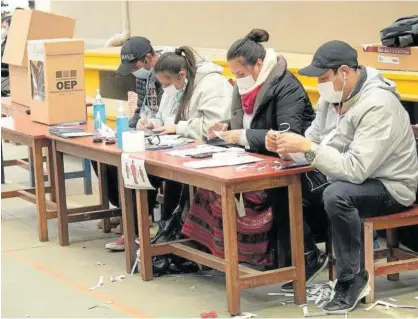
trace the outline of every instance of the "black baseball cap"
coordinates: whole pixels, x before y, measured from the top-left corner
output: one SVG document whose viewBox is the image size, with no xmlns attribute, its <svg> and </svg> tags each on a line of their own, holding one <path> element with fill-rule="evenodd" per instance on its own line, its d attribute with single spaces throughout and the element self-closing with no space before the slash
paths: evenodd
<svg viewBox="0 0 418 319">
<path fill-rule="evenodd" d="M 317 77 L 322 75 L 329 70 L 334 68 L 338 68 L 342 65 L 346 65 L 350 67 L 358 67 L 357 55 L 357 51 L 348 44 L 342 41 L 334 40 L 326 43 L 319 47 L 315 53 L 313 57 L 312 61 L 310 65 L 299 70 L 298 74 L 313 77 Z"/>
<path fill-rule="evenodd" d="M 120 74 L 128 74 L 132 72 L 138 60 L 143 58 L 153 49 L 149 40 L 144 37 L 136 36 L 128 39 L 123 45 L 121 49 L 121 63 L 119 67 L 116 72 Z"/>
</svg>

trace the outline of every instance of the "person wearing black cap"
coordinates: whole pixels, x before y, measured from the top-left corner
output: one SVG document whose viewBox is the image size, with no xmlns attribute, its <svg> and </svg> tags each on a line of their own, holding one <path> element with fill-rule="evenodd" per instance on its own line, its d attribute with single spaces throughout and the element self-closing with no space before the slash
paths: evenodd
<svg viewBox="0 0 418 319">
<path fill-rule="evenodd" d="M 302 189 L 304 213 L 305 252 L 307 247 L 315 245 L 310 229 L 321 216 L 328 216 L 331 226 L 336 259 L 337 281 L 334 298 L 323 308 L 327 313 L 345 313 L 354 309 L 366 292 L 370 276 L 363 268 L 361 257 L 361 218 L 390 214 L 401 211 L 415 201 L 418 179 L 418 163 L 414 136 L 410 126 L 409 116 L 400 102 L 394 83 L 386 79 L 375 69 L 358 65 L 356 51 L 346 43 L 339 41 L 330 41 L 321 46 L 315 53 L 311 64 L 298 72 L 302 75 L 318 78 L 318 88 L 320 96 L 317 107 L 317 116 L 306 133 L 306 137 L 291 133 L 276 134 L 276 141 L 266 141 L 266 146 L 281 156 L 301 152 L 316 171 L 302 175 Z M 308 214 L 308 209 L 314 205 L 316 209 Z M 286 232 L 286 226 L 278 232 Z"/>
<path fill-rule="evenodd" d="M 129 116 L 129 125 L 131 128 L 144 129 L 144 124 L 147 118 L 152 118 L 157 114 L 163 92 L 161 84 L 157 81 L 154 71 L 154 67 L 163 51 L 156 52 L 147 38 L 139 36 L 135 36 L 127 40 L 123 45 L 121 49 L 121 63 L 116 72 L 122 75 L 128 75 L 132 74 L 136 79 L 137 107 Z M 108 192 L 109 201 L 116 207 L 120 206 L 119 197 L 117 172 L 117 168 L 113 166 L 107 166 Z M 170 216 L 172 211 L 177 204 L 177 199 L 172 196 L 170 192 L 165 192 L 164 197 L 165 204 L 162 213 L 163 216 Z M 114 251 L 122 251 L 125 249 L 124 240 L 124 235 L 115 240 L 106 244 L 104 248 Z M 148 207 L 151 215 L 156 203 L 157 191 L 155 190 L 148 190 Z M 162 181 L 159 177 L 150 176 L 150 181 L 157 190 L 161 186 Z M 97 176 L 97 164 L 92 162 L 93 168 Z M 135 229 L 138 234 L 137 222 L 135 222 Z M 137 216 L 134 213 L 135 221 Z M 133 201 L 136 200 L 134 195 Z M 166 215 L 165 211 L 169 212 Z"/>
<path fill-rule="evenodd" d="M 129 126 L 132 128 L 143 128 L 143 122 L 148 118 L 154 117 L 158 111 L 159 106 L 163 92 L 161 85 L 156 79 L 154 71 L 154 67 L 157 62 L 160 55 L 155 52 L 150 42 L 146 37 L 136 36 L 127 40 L 123 45 L 121 51 L 121 63 L 116 72 L 122 75 L 126 75 L 133 74 L 136 78 L 136 89 L 138 97 L 137 107 L 133 114 L 130 114 Z"/>
</svg>

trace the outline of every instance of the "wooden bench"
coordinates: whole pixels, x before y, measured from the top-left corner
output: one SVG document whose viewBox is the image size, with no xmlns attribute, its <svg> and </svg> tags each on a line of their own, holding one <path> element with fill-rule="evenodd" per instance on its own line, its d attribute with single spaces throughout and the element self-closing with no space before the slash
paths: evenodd
<svg viewBox="0 0 418 319">
<path fill-rule="evenodd" d="M 397 228 L 414 225 L 418 225 L 418 205 L 415 205 L 401 213 L 365 219 L 363 224 L 364 226 L 364 248 L 365 268 L 368 272 L 370 277 L 370 284 L 371 292 L 366 298 L 366 304 L 374 301 L 374 280 L 375 276 L 387 275 L 388 280 L 395 281 L 399 280 L 399 273 L 409 271 L 418 270 L 418 254 L 408 250 L 399 247 L 399 241 L 396 233 Z M 373 230 L 386 230 L 386 234 L 387 248 L 374 250 L 373 247 Z M 387 263 L 375 263 L 376 260 L 379 260 L 387 258 Z"/>
</svg>

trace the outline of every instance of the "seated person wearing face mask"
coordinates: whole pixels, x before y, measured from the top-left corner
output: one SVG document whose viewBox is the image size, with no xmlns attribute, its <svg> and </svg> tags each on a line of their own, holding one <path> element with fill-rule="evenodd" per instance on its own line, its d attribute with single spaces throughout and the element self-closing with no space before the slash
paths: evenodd
<svg viewBox="0 0 418 319">
<path fill-rule="evenodd" d="M 123 45 L 121 51 L 121 63 L 117 71 L 118 74 L 125 75 L 134 75 L 136 79 L 137 107 L 135 111 L 129 115 L 130 118 L 129 123 L 130 128 L 144 129 L 143 123 L 147 117 L 153 117 L 158 112 L 159 106 L 163 92 L 161 85 L 157 80 L 155 76 L 154 67 L 160 57 L 160 53 L 155 52 L 149 40 L 143 37 L 135 36 L 127 40 Z M 108 197 L 111 204 L 117 207 L 119 206 L 119 193 L 117 168 L 113 166 L 106 166 L 107 171 L 108 189 Z M 169 216 L 177 204 L 177 199 L 172 197 L 170 191 L 164 194 L 166 204 L 162 211 L 162 217 Z M 124 237 L 120 236 L 116 241 L 105 244 L 105 248 L 114 251 L 123 251 L 125 247 L 124 242 Z M 148 206 L 151 214 L 156 203 L 157 190 L 151 190 L 148 193 Z M 161 186 L 161 179 L 155 177 L 151 177 L 149 182 L 157 189 Z M 93 168 L 97 176 L 97 162 L 92 162 Z M 135 229 L 137 234 L 137 229 L 136 214 L 134 214 L 135 222 Z M 136 197 L 132 196 L 135 204 Z"/>
<path fill-rule="evenodd" d="M 277 57 L 273 49 L 266 49 L 259 43 L 268 41 L 269 35 L 265 30 L 254 29 L 245 37 L 236 41 L 228 51 L 227 56 L 229 66 L 236 77 L 237 84 L 234 89 L 230 119 L 222 123 L 216 123 L 209 129 L 209 137 L 215 138 L 214 132 L 219 132 L 222 139 L 234 144 L 238 144 L 258 153 L 267 153 L 264 140 L 267 133 L 270 129 L 278 130 L 281 124 L 296 134 L 303 134 L 314 118 L 314 111 L 303 87 L 293 74 L 287 70 L 287 61 L 281 56 Z M 272 250 L 269 244 L 273 242 L 270 232 L 273 222 L 273 218 L 266 192 L 262 191 L 243 193 L 245 216 L 240 212 L 237 218 L 238 245 L 239 261 L 261 266 L 270 266 L 274 263 Z M 209 249 L 214 256 L 224 257 L 221 202 L 219 194 L 203 189 L 199 189 L 185 221 L 182 233 Z"/>
<path fill-rule="evenodd" d="M 156 115 L 145 123 L 146 127 L 162 134 L 177 134 L 201 141 L 207 138 L 207 129 L 213 123 L 229 118 L 232 93 L 232 87 L 226 78 L 222 76 L 223 68 L 209 61 L 197 61 L 194 53 L 190 47 L 181 47 L 172 52 L 163 54 L 155 66 L 156 77 L 165 89 L 159 110 Z"/>
<path fill-rule="evenodd" d="M 393 82 L 383 78 L 378 70 L 358 65 L 356 50 L 342 41 L 330 41 L 321 46 L 315 53 L 311 65 L 298 71 L 302 75 L 318 78 L 319 99 L 316 118 L 307 132 L 305 137 L 290 133 L 279 134 L 275 142 L 267 141 L 267 148 L 282 155 L 293 153 L 302 152 L 316 171 L 302 179 L 302 189 L 305 226 L 305 253 L 316 246 L 309 228 L 313 222 L 328 216 L 332 229 L 332 238 L 336 258 L 337 282 L 333 299 L 323 309 L 329 313 L 344 313 L 354 309 L 363 296 L 369 281 L 368 273 L 362 268 L 361 237 L 361 218 L 390 214 L 400 212 L 415 201 L 418 178 L 418 165 L 415 141 L 408 115 L 400 102 Z M 288 236 L 288 228 L 285 221 L 289 210 L 284 209 L 276 211 L 283 216 L 278 232 L 279 236 Z M 306 269 L 308 283 L 312 277 L 311 266 L 307 260 Z M 314 204 L 316 208 L 308 213 L 308 209 Z M 291 289 L 291 284 L 285 284 L 283 288 Z"/>
</svg>

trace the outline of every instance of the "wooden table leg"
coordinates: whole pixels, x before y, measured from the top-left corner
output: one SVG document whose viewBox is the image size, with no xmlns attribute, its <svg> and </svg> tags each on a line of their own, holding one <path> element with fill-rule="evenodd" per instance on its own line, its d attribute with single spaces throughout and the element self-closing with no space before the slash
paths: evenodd
<svg viewBox="0 0 418 319">
<path fill-rule="evenodd" d="M 292 266 L 296 267 L 296 278 L 293 282 L 294 295 L 296 304 L 302 304 L 306 303 L 306 285 L 305 270 L 304 247 L 303 220 L 302 198 L 300 176 L 298 175 L 294 175 L 289 177 L 293 182 L 288 186 L 289 190 L 288 194 L 289 198 L 290 230 L 291 244 Z"/>
<path fill-rule="evenodd" d="M 68 216 L 66 198 L 64 167 L 63 153 L 56 151 L 56 143 L 52 142 L 53 155 L 54 171 L 54 175 L 56 190 L 57 208 L 58 230 L 59 238 L 59 242 L 61 246 L 69 246 L 68 220 Z"/>
<path fill-rule="evenodd" d="M 151 245 L 149 223 L 149 212 L 148 205 L 147 190 L 140 190 L 136 192 L 137 209 L 138 221 L 138 225 L 140 245 L 141 257 L 140 270 L 142 278 L 145 281 L 152 280 L 153 276 L 152 267 L 152 260 Z"/>
<path fill-rule="evenodd" d="M 109 209 L 108 188 L 107 169 L 107 165 L 101 163 L 97 163 L 98 167 L 99 192 L 100 198 L 100 203 L 102 207 L 102 209 Z M 102 219 L 102 229 L 104 233 L 108 233 L 112 231 L 111 230 L 110 218 L 107 217 Z"/>
<path fill-rule="evenodd" d="M 39 240 L 42 242 L 44 241 L 48 241 L 48 228 L 46 210 L 45 190 L 44 177 L 43 165 L 42 144 L 42 140 L 34 140 L 33 145 L 31 149 L 33 153 L 33 167 L 34 179 L 36 190 L 36 197 L 37 219 Z"/>
<path fill-rule="evenodd" d="M 122 221 L 124 232 L 125 251 L 126 265 L 126 272 L 130 273 L 136 259 L 135 233 L 134 224 L 133 195 L 133 190 L 125 188 L 121 171 L 121 167 L 119 165 L 118 170 L 118 181 L 119 189 L 120 203 L 122 211 Z"/>
<path fill-rule="evenodd" d="M 34 167 L 33 158 L 33 151 L 32 147 L 28 147 L 28 163 L 29 171 L 30 183 L 31 187 L 35 187 Z M 43 167 L 42 170 L 43 172 Z"/>
<path fill-rule="evenodd" d="M 55 202 L 56 202 L 55 180 L 54 174 L 53 157 L 52 145 L 49 145 L 48 148 L 47 160 L 48 176 L 49 183 L 51 187 L 50 194 L 50 201 Z"/>
<path fill-rule="evenodd" d="M 238 260 L 237 228 L 237 222 L 235 201 L 234 194 L 228 187 L 223 186 L 221 190 L 222 214 L 224 237 L 224 241 L 225 259 L 226 265 L 225 269 L 228 312 L 232 315 L 238 315 L 240 312 L 240 290 Z"/>
</svg>

